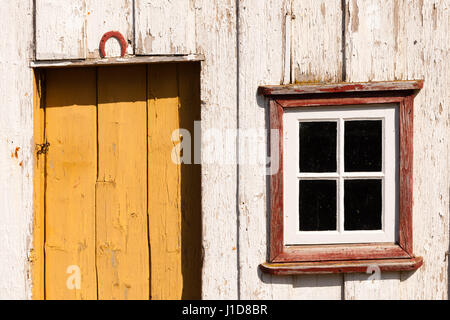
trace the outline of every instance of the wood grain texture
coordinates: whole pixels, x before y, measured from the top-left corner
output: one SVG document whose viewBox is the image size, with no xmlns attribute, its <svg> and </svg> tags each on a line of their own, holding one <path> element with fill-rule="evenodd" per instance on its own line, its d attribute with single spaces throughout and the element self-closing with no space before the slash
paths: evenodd
<svg viewBox="0 0 450 320">
<path fill-rule="evenodd" d="M 238 267 L 237 254 L 238 250 L 237 239 L 237 196 L 236 139 L 230 139 L 227 143 L 228 148 L 224 151 L 223 140 L 214 138 L 213 130 L 223 131 L 237 128 L 237 74 L 236 51 L 236 9 L 234 0 L 220 1 L 196 0 L 196 29 L 197 38 L 196 47 L 197 53 L 203 54 L 207 63 L 202 63 L 201 74 L 201 104 L 202 188 L 202 246 L 203 254 L 202 283 L 202 299 L 238 299 Z M 212 154 L 221 159 L 226 158 L 225 163 L 218 161 L 210 161 Z"/>
<path fill-rule="evenodd" d="M 299 246 L 286 247 L 281 253 L 272 260 L 272 262 L 304 261 L 351 260 L 402 258 L 410 258 L 409 254 L 397 244 L 358 244 L 356 245 L 335 245 Z"/>
<path fill-rule="evenodd" d="M 133 0 L 110 0 L 106 1 L 90 0 L 84 0 L 86 9 L 85 8 L 86 31 L 85 35 L 86 51 L 86 58 L 99 58 L 99 44 L 102 37 L 106 32 L 113 31 L 117 31 L 121 33 L 127 43 L 127 48 L 126 52 L 129 56 L 134 53 L 133 14 Z M 106 44 L 105 49 L 107 57 L 120 57 L 121 53 L 121 48 L 119 42 L 115 39 L 110 39 Z"/>
<path fill-rule="evenodd" d="M 413 255 L 413 215 L 412 211 L 413 207 L 413 138 L 414 130 L 413 126 L 414 108 L 414 104 L 413 97 L 406 97 L 399 105 L 399 146 L 400 144 L 399 175 L 399 228 L 398 243 L 408 254 Z"/>
<path fill-rule="evenodd" d="M 290 2 L 292 3 L 292 13 L 295 18 L 292 22 L 292 53 L 291 57 L 292 65 L 292 82 L 336 82 L 341 80 L 343 65 L 341 49 L 342 47 L 342 25 L 341 0 L 295 0 Z"/>
<path fill-rule="evenodd" d="M 183 282 L 183 277 L 181 265 L 181 184 L 181 166 L 171 161 L 171 154 L 176 142 L 171 141 L 172 132 L 179 127 L 179 108 L 180 104 L 178 93 L 177 68 L 176 64 L 162 65 L 150 66 L 148 70 L 149 77 L 148 84 L 148 190 L 149 207 L 148 211 L 151 260 L 151 297 L 156 300 L 171 299 L 178 299 L 182 298 Z"/>
<path fill-rule="evenodd" d="M 414 122 L 414 178 L 413 182 L 414 196 L 413 200 L 414 240 L 414 253 L 424 257 L 424 266 L 415 273 L 384 273 L 381 281 L 369 282 L 364 275 L 346 275 L 345 299 L 448 299 L 448 272 L 445 252 L 448 250 L 449 210 L 448 177 L 448 143 L 444 143 L 448 135 L 448 109 L 443 106 L 448 105 L 449 53 L 448 35 L 449 31 L 449 1 L 416 0 L 412 1 L 346 1 L 346 20 L 346 51 L 347 81 L 426 79 L 424 87 L 415 99 Z"/>
<path fill-rule="evenodd" d="M 36 6 L 35 10 L 36 16 L 36 59 L 40 60 L 57 59 L 82 59 L 86 58 L 86 14 L 86 0 L 66 1 L 36 0 Z"/>
<path fill-rule="evenodd" d="M 179 128 L 195 132 L 194 120 L 200 120 L 200 64 L 169 64 L 38 70 L 35 84 L 35 104 L 36 140 L 41 143 L 48 137 L 52 150 L 49 154 L 39 154 L 36 161 L 35 190 L 35 249 L 32 253 L 34 268 L 34 298 L 63 299 L 197 299 L 201 297 L 201 173 L 199 165 L 191 164 L 193 159 L 187 159 L 187 163 L 179 164 L 172 159 L 179 140 L 173 132 Z M 71 291 L 64 282 L 71 276 L 65 273 L 68 266 L 78 266 L 81 271 L 81 287 Z M 47 239 L 45 260 L 40 251 Z M 182 149 L 183 154 L 194 154 L 193 150 Z M 11 157 L 19 157 L 16 149 Z M 76 154 L 77 145 L 83 149 Z"/>
<path fill-rule="evenodd" d="M 398 56 L 395 51 L 397 38 L 399 35 L 395 33 L 395 28 L 398 28 L 398 9 L 394 8 L 401 2 L 391 0 L 389 1 L 381 1 L 379 0 L 368 2 L 357 0 L 346 0 L 346 17 L 345 42 L 346 54 L 345 58 L 347 70 L 347 80 L 356 81 L 363 81 L 390 80 L 397 79 L 395 76 L 395 66 Z"/>
<path fill-rule="evenodd" d="M 73 69 L 69 71 L 58 69 L 48 71 L 46 77 L 45 134 L 50 146 L 46 159 L 45 215 L 45 299 L 97 299 L 97 286 L 95 254 L 95 184 L 97 173 L 97 146 L 96 133 L 97 129 L 96 108 L 96 80 L 95 69 Z M 70 274 L 66 273 L 71 265 L 79 268 L 81 279 L 80 287 L 72 289 L 66 284 Z"/>
<path fill-rule="evenodd" d="M 203 61 L 205 56 L 197 54 L 192 54 L 190 55 L 176 55 L 178 56 L 170 55 L 144 56 L 134 56 L 103 58 L 94 58 L 82 60 L 66 60 L 62 61 L 56 60 L 32 61 L 29 65 L 33 68 L 37 68 L 41 69 L 46 68 L 75 67 L 99 66 L 112 65 L 123 65 L 138 64 L 161 63 L 180 62 Z"/>
<path fill-rule="evenodd" d="M 10 1 L 1 1 L 0 20 L 0 26 L 3 33 L 0 54 L 0 86 L 2 94 L 0 96 L 1 113 L 0 118 L 0 259 L 0 299 L 29 299 L 31 295 L 31 289 L 32 267 L 29 261 L 33 259 L 33 239 L 32 235 L 33 225 L 33 168 L 34 164 L 33 125 L 33 73 L 27 66 L 29 59 L 33 59 L 33 25 L 32 21 L 33 9 L 31 1 L 14 2 Z"/>
<path fill-rule="evenodd" d="M 402 34 L 406 36 L 401 53 L 404 61 L 401 65 L 397 64 L 397 73 L 404 78 L 423 74 L 426 84 L 414 103 L 414 196 L 413 200 L 414 238 L 414 252 L 423 256 L 426 266 L 425 270 L 420 270 L 405 281 L 401 282 L 401 297 L 407 299 L 448 299 L 448 258 L 447 254 L 449 246 L 449 180 L 449 154 L 448 133 L 450 129 L 448 108 L 450 95 L 449 91 L 450 79 L 450 45 L 448 38 L 450 31 L 450 3 L 446 1 L 417 1 L 405 4 L 399 8 Z"/>
<path fill-rule="evenodd" d="M 299 95 L 331 93 L 341 93 L 345 92 L 352 93 L 357 93 L 361 91 L 368 92 L 384 91 L 415 90 L 423 88 L 423 80 L 411 80 L 409 81 L 392 81 L 349 83 L 334 83 L 330 84 L 326 83 L 308 84 L 276 85 L 260 86 L 258 89 L 258 93 L 264 95 L 274 95 L 278 96 L 283 95 Z"/>
<path fill-rule="evenodd" d="M 335 106 L 340 106 L 344 107 L 347 106 L 356 105 L 388 103 L 400 103 L 404 100 L 404 96 L 397 96 L 397 97 L 389 95 L 377 97 L 358 97 L 352 94 L 347 97 L 342 98 L 338 98 L 337 96 L 325 99 L 316 97 L 314 98 L 297 100 L 295 99 L 277 99 L 277 103 L 278 103 L 285 108 L 312 107 Z"/>
<path fill-rule="evenodd" d="M 285 77 L 284 72 L 284 31 L 285 17 L 288 12 L 288 1 L 280 0 L 263 1 L 253 0 L 239 2 L 238 20 L 239 26 L 239 46 L 238 56 L 239 70 L 238 74 L 239 86 L 238 123 L 240 132 L 238 138 L 239 184 L 238 188 L 239 240 L 240 299 L 262 299 L 277 298 L 272 288 L 271 275 L 262 274 L 258 267 L 260 263 L 267 260 L 269 252 L 268 234 L 269 210 L 267 193 L 269 186 L 266 166 L 267 140 L 268 117 L 266 102 L 260 97 L 256 96 L 258 85 L 264 83 L 282 83 Z"/>
<path fill-rule="evenodd" d="M 189 0 L 166 1 L 164 0 L 135 0 L 136 12 L 136 53 L 141 55 L 156 54 L 189 54 L 195 52 L 196 38 L 196 22 L 195 1 Z"/>
<path fill-rule="evenodd" d="M 370 269 L 382 272 L 399 271 L 412 271 L 418 269 L 422 264 L 424 260 L 420 257 L 414 257 L 416 258 L 396 259 L 364 260 L 353 261 L 337 261 L 315 262 L 269 263 L 264 263 L 259 266 L 264 272 L 275 275 L 282 276 L 304 274 L 318 274 L 349 273 L 365 273 Z"/>
<path fill-rule="evenodd" d="M 98 69 L 98 176 L 96 186 L 96 250 L 98 281 L 98 299 L 149 299 L 149 260 L 147 216 L 147 107 L 146 66 L 129 66 L 127 67 L 104 67 Z"/>
<path fill-rule="evenodd" d="M 36 59 L 41 60 L 99 58 L 99 45 L 102 35 L 109 31 L 119 31 L 125 38 L 128 44 L 127 53 L 132 55 L 134 50 L 133 17 L 133 0 L 110 0 L 106 1 L 86 0 L 64 1 L 36 0 Z M 120 45 L 113 39 L 106 43 L 106 52 L 109 57 L 120 56 Z"/>
</svg>

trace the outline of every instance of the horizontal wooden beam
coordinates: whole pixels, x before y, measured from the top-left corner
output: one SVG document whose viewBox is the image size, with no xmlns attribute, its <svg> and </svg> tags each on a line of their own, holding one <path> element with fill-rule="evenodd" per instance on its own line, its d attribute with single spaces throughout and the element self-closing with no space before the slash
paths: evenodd
<svg viewBox="0 0 450 320">
<path fill-rule="evenodd" d="M 287 275 L 310 274 L 322 274 L 345 273 L 371 273 L 374 271 L 386 272 L 397 271 L 412 271 L 418 269 L 423 263 L 422 257 L 414 257 L 412 258 L 390 259 L 366 260 L 331 261 L 291 263 L 264 263 L 260 265 L 261 271 L 274 275 Z"/>
<path fill-rule="evenodd" d="M 285 246 L 280 254 L 274 258 L 271 262 L 305 262 L 349 260 L 397 259 L 398 258 L 408 258 L 412 257 L 397 244 L 381 243 L 375 243 L 373 244 L 347 244 L 294 246 Z"/>
<path fill-rule="evenodd" d="M 263 95 L 275 96 L 278 95 L 298 95 L 307 94 L 330 93 L 359 92 L 376 91 L 395 91 L 416 90 L 420 90 L 423 86 L 423 80 L 408 80 L 406 81 L 393 81 L 371 82 L 340 83 L 300 84 L 278 85 L 272 85 L 260 86 L 258 89 L 258 94 Z"/>
<path fill-rule="evenodd" d="M 188 55 L 163 55 L 141 56 L 117 57 L 113 58 L 95 59 L 73 60 L 52 60 L 32 61 L 29 67 L 36 68 L 51 68 L 72 67 L 95 66 L 116 65 L 139 64 L 160 63 L 181 62 L 204 61 L 204 56 L 200 54 L 190 54 Z"/>
</svg>

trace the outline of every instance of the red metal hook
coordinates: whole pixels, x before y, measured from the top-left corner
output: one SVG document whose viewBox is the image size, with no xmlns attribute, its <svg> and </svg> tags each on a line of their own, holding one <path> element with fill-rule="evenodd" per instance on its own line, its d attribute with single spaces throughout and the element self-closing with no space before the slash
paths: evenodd
<svg viewBox="0 0 450 320">
<path fill-rule="evenodd" d="M 116 38 L 119 42 L 121 47 L 121 57 L 124 57 L 126 53 L 127 44 L 123 36 L 120 32 L 116 31 L 109 31 L 102 36 L 100 43 L 100 54 L 102 58 L 106 57 L 105 49 L 105 45 L 107 41 L 108 40 L 112 37 Z"/>
</svg>

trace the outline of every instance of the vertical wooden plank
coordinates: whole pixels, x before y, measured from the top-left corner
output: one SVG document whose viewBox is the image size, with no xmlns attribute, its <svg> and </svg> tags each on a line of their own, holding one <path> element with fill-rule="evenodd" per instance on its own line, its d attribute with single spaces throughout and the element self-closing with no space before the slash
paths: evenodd
<svg viewBox="0 0 450 320">
<path fill-rule="evenodd" d="M 135 21 L 137 46 L 136 53 L 141 55 L 156 54 L 184 54 L 195 53 L 195 1 L 189 0 L 166 1 L 164 0 L 135 0 L 136 11 L 136 17 Z"/>
<path fill-rule="evenodd" d="M 147 217 L 147 130 L 146 71 L 145 66 L 126 66 L 124 67 L 98 67 L 98 175 L 96 187 L 96 226 L 98 289 L 98 299 L 149 299 L 149 263 Z"/>
<path fill-rule="evenodd" d="M 278 294 L 277 289 L 273 290 L 272 286 L 281 287 L 281 283 L 272 284 L 272 276 L 262 273 L 257 266 L 268 259 L 269 241 L 268 231 L 270 208 L 267 201 L 267 194 L 270 189 L 266 167 L 268 116 L 268 103 L 261 97 L 257 97 L 256 93 L 259 84 L 268 83 L 279 84 L 283 82 L 284 76 L 284 33 L 285 17 L 289 10 L 288 1 L 282 0 L 259 1 L 255 0 L 239 1 L 238 15 L 239 41 L 238 62 L 238 93 L 239 97 L 238 106 L 239 133 L 238 140 L 238 174 L 239 184 L 238 188 L 239 244 L 240 298 L 245 299 L 268 299 L 275 298 Z M 289 281 L 289 277 L 280 281 Z"/>
<path fill-rule="evenodd" d="M 36 59 L 41 60 L 64 59 L 86 59 L 85 27 L 86 4 L 84 0 L 66 1 L 36 0 Z"/>
<path fill-rule="evenodd" d="M 424 266 L 415 272 L 394 273 L 380 274 L 380 280 L 367 281 L 368 275 L 345 275 L 345 299 L 391 299 L 448 299 L 448 270 L 445 253 L 448 249 L 449 229 L 448 192 L 442 192 L 448 189 L 448 146 L 445 142 L 448 135 L 448 110 L 442 106 L 448 105 L 449 55 L 448 35 L 449 31 L 449 16 L 448 3 L 444 1 L 373 1 L 369 2 L 354 0 L 347 2 L 346 47 L 346 60 L 348 81 L 425 79 L 424 87 L 414 101 L 414 124 L 413 225 L 414 253 L 424 257 Z"/>
<path fill-rule="evenodd" d="M 38 148 L 34 152 L 33 205 L 34 216 L 33 223 L 33 248 L 30 257 L 30 261 L 32 269 L 32 298 L 42 300 L 45 296 L 44 256 L 45 226 L 45 209 L 44 205 L 45 201 L 45 165 L 46 157 L 45 153 L 38 153 Z M 44 110 L 45 100 L 43 84 L 44 76 L 45 71 L 38 71 L 36 70 L 33 75 L 33 125 L 34 145 L 37 146 L 45 142 L 44 132 L 45 122 L 45 118 Z"/>
<path fill-rule="evenodd" d="M 33 76 L 32 71 L 29 67 L 29 62 L 33 57 L 33 7 L 31 1 L 2 1 L 0 12 L 0 27 L 2 31 L 2 42 L 0 54 L 0 86 L 1 90 L 0 101 L 1 108 L 0 125 L 0 179 L 0 299 L 4 300 L 19 299 L 29 299 L 31 295 L 31 287 L 29 255 L 33 245 L 33 150 Z"/>
<path fill-rule="evenodd" d="M 134 43 L 133 24 L 133 0 L 110 0 L 106 1 L 90 0 L 84 0 L 86 3 L 85 15 L 86 23 L 86 38 L 87 58 L 99 58 L 99 44 L 102 37 L 106 32 L 113 31 L 119 31 L 124 37 L 128 44 L 127 49 L 127 54 L 133 54 Z M 121 55 L 120 43 L 114 39 L 110 39 L 106 44 L 105 49 L 107 57 L 117 57 Z"/>
<path fill-rule="evenodd" d="M 237 101 L 236 24 L 236 1 L 232 0 L 222 1 L 196 0 L 196 16 L 197 52 L 205 55 L 205 60 L 210 62 L 202 64 L 201 77 L 201 106 L 202 186 L 202 248 L 204 252 L 204 261 L 202 271 L 202 299 L 238 299 L 237 237 L 237 196 L 236 137 L 231 137 L 228 141 L 227 148 L 224 152 L 224 140 L 217 137 L 217 132 L 224 132 L 237 129 Z M 217 155 L 224 162 L 218 162 L 211 159 L 212 155 Z"/>
<path fill-rule="evenodd" d="M 279 167 L 277 172 L 270 176 L 270 241 L 269 261 L 271 262 L 282 252 L 283 248 L 284 234 L 283 236 L 284 218 L 283 214 L 284 210 L 283 195 L 284 190 L 283 177 L 284 168 L 283 161 L 283 153 L 278 151 L 283 150 L 283 109 L 276 101 L 272 100 L 269 103 L 269 123 L 270 129 L 278 133 L 278 142 L 274 135 L 269 141 L 270 144 L 271 156 L 278 152 L 279 154 Z"/>
<path fill-rule="evenodd" d="M 413 1 L 400 4 L 398 21 L 399 27 L 396 72 L 397 77 L 406 78 L 425 78 L 424 87 L 414 101 L 414 157 L 413 180 L 413 223 L 414 253 L 424 257 L 424 266 L 413 274 L 401 274 L 401 299 L 448 299 L 448 258 L 445 253 L 448 249 L 449 239 L 449 194 L 448 190 L 449 172 L 449 146 L 447 142 L 449 129 L 449 110 L 443 106 L 449 106 L 450 90 L 450 45 L 448 38 L 450 31 L 449 1 Z"/>
<path fill-rule="evenodd" d="M 292 3 L 292 13 L 295 18 L 292 22 L 292 76 L 293 82 L 336 82 L 342 80 L 343 63 L 342 54 L 342 17 L 341 0 L 294 0 Z"/>
<path fill-rule="evenodd" d="M 177 69 L 175 64 L 169 65 L 157 65 L 149 66 L 148 73 L 149 77 L 148 82 L 148 165 L 149 234 L 151 255 L 151 298 L 156 300 L 169 299 L 181 299 L 182 290 L 181 253 L 181 214 L 180 209 L 181 205 L 180 166 L 171 161 L 171 152 L 175 145 L 171 140 L 172 132 L 179 127 L 179 116 L 178 112 L 179 104 L 177 74 Z"/>
<path fill-rule="evenodd" d="M 180 108 L 178 81 L 178 72 L 176 64 L 157 64 L 148 67 L 148 168 L 149 233 L 151 258 L 151 298 L 156 300 L 171 299 L 181 299 L 183 289 L 183 277 L 181 265 L 181 214 L 181 169 L 180 165 L 172 161 L 171 156 L 173 150 L 178 141 L 172 141 L 172 132 L 179 128 L 179 106 Z"/>
<path fill-rule="evenodd" d="M 398 222 L 401 227 L 398 233 L 398 243 L 410 256 L 414 255 L 413 248 L 414 237 L 413 236 L 413 181 L 413 164 L 414 112 L 414 97 L 410 96 L 403 100 L 399 105 L 399 137 L 400 151 L 399 166 L 398 164 L 400 177 L 398 182 L 399 194 L 399 202 L 398 207 L 399 213 Z"/>
<path fill-rule="evenodd" d="M 202 290 L 201 286 L 202 282 L 202 249 L 201 244 L 202 240 L 201 201 L 201 164 L 195 162 L 194 147 L 199 148 L 199 132 L 195 132 L 195 125 L 194 121 L 200 121 L 200 63 L 181 63 L 177 65 L 178 71 L 179 103 L 180 101 L 179 114 L 179 127 L 189 131 L 190 132 L 191 142 L 191 159 L 181 165 L 181 264 L 183 279 L 183 284 L 182 299 L 200 299 Z M 188 150 L 183 150 L 182 156 L 188 156 Z M 184 134 L 182 139 L 188 139 Z"/>
<path fill-rule="evenodd" d="M 96 108 L 95 69 L 91 68 L 65 70 L 59 69 L 47 71 L 46 110 L 46 134 L 50 147 L 46 159 L 45 224 L 45 286 L 47 299 L 97 299 L 95 260 L 95 184 L 97 172 Z M 68 281 L 70 276 L 67 272 L 70 266 L 74 266 L 71 272 L 75 279 L 78 270 L 81 277 L 80 287 L 74 287 L 77 282 Z"/>
<path fill-rule="evenodd" d="M 398 6 L 399 2 L 391 0 L 387 1 L 378 0 L 369 2 L 354 0 L 347 0 L 346 4 L 347 11 L 345 36 L 346 40 L 346 55 L 345 60 L 346 62 L 348 81 L 361 81 L 394 80 L 395 70 L 395 62 L 397 58 L 395 29 L 398 25 L 396 19 L 398 19 Z"/>
</svg>

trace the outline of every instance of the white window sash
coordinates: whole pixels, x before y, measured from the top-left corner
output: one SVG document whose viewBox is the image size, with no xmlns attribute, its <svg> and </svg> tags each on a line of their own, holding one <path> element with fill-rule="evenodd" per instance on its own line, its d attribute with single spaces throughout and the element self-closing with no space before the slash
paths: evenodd
<svg viewBox="0 0 450 320">
<path fill-rule="evenodd" d="M 385 104 L 381 105 L 369 105 L 346 107 L 291 108 L 285 111 L 283 116 L 284 196 L 284 245 L 312 244 L 374 243 L 396 242 L 398 238 L 397 230 L 398 222 L 398 157 L 399 153 L 398 116 L 398 111 L 395 104 Z M 350 172 L 344 173 L 344 120 L 382 120 L 382 172 Z M 337 121 L 337 173 L 299 173 L 299 122 L 304 121 Z M 356 231 L 344 231 L 344 179 L 382 179 L 382 230 Z M 299 179 L 310 179 L 315 180 L 328 179 L 337 181 L 337 231 L 299 231 Z"/>
</svg>

